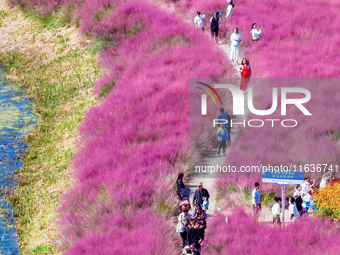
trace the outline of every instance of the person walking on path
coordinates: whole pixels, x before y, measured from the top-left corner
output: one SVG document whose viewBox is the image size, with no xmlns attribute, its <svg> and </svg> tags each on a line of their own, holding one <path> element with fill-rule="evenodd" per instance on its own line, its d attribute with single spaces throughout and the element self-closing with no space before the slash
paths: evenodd
<svg viewBox="0 0 340 255">
<path fill-rule="evenodd" d="M 197 15 L 194 19 L 194 23 L 196 24 L 198 28 L 202 29 L 203 33 L 205 31 L 204 28 L 204 23 L 203 23 L 205 15 L 200 15 L 202 14 L 198 11 L 197 10 Z"/>
<path fill-rule="evenodd" d="M 220 18 L 220 16 L 221 16 L 219 12 L 215 12 L 217 13 L 214 13 L 213 18 L 212 16 L 210 20 L 211 24 L 210 26 L 211 30 L 211 34 L 213 40 L 214 39 L 218 44 L 218 38 L 219 24 L 223 23 L 222 22 Z"/>
<path fill-rule="evenodd" d="M 247 89 L 250 82 L 250 79 L 252 72 L 249 62 L 245 57 L 242 61 L 241 65 L 239 69 L 239 70 L 241 74 L 241 79 L 240 88 L 243 92 L 245 94 L 247 93 Z"/>
<path fill-rule="evenodd" d="M 299 219 L 300 214 L 297 208 L 297 206 L 295 202 L 295 200 L 292 196 L 289 200 L 289 210 L 290 218 L 291 222 L 294 222 L 298 217 Z"/>
<path fill-rule="evenodd" d="M 184 210 L 178 217 L 177 233 L 178 232 L 179 232 L 182 239 L 183 248 L 186 244 L 187 238 L 187 229 L 188 221 L 192 218 L 190 214 L 189 215 L 188 210 Z"/>
<path fill-rule="evenodd" d="M 197 251 L 200 252 L 201 250 L 201 243 L 203 242 L 203 238 L 204 239 L 202 230 L 200 228 L 200 223 L 197 221 L 196 221 L 193 228 L 190 228 L 188 231 L 188 241 L 189 245 L 193 244 L 194 242 Z"/>
<path fill-rule="evenodd" d="M 204 199 L 208 199 L 207 200 L 210 198 L 210 194 L 209 193 L 203 186 L 202 182 L 201 181 L 198 185 L 198 189 L 195 192 L 193 198 L 193 204 L 198 204 L 202 207 Z"/>
<path fill-rule="evenodd" d="M 281 197 L 275 197 L 274 200 L 275 202 L 273 206 L 272 205 L 273 221 L 273 225 L 276 226 L 281 224 L 280 216 L 281 212 L 281 204 L 282 200 Z"/>
<path fill-rule="evenodd" d="M 176 194 L 178 199 L 180 200 L 178 201 L 182 201 L 183 199 L 183 194 L 182 189 L 186 188 L 185 187 L 185 185 L 183 181 L 184 174 L 181 171 L 178 175 L 176 182 L 177 188 Z"/>
<path fill-rule="evenodd" d="M 226 18 L 230 18 L 232 16 L 233 12 L 234 5 L 232 1 L 230 2 L 229 3 L 229 4 L 227 8 L 226 14 Z"/>
<path fill-rule="evenodd" d="M 257 23 L 253 23 L 252 25 L 251 32 L 252 38 L 254 43 L 254 41 L 259 41 L 259 36 L 261 33 L 262 32 L 260 28 L 258 31 L 256 24 Z"/>
<path fill-rule="evenodd" d="M 224 108 L 220 108 L 220 116 L 219 114 L 218 119 L 225 120 L 227 120 L 227 124 L 226 122 L 225 126 L 228 132 L 229 139 L 231 138 L 230 134 L 231 128 L 231 118 L 229 114 L 224 112 L 225 111 Z"/>
<path fill-rule="evenodd" d="M 227 129 L 225 128 L 223 124 L 219 124 L 219 128 L 217 130 L 218 141 L 217 146 L 218 144 L 217 156 L 219 156 L 221 152 L 221 148 L 222 149 L 224 154 L 226 151 L 227 144 L 227 140 L 229 140 L 229 137 Z"/>
<path fill-rule="evenodd" d="M 236 26 L 233 30 L 233 34 L 232 32 L 230 39 L 231 43 L 231 51 L 230 58 L 234 64 L 238 64 L 238 60 L 240 55 L 240 45 L 242 40 L 242 36 L 239 34 L 238 29 Z"/>
<path fill-rule="evenodd" d="M 257 218 L 257 221 L 261 210 L 261 206 L 260 197 L 259 188 L 260 184 L 257 182 L 255 182 L 253 191 L 252 192 L 252 200 L 253 214 L 256 220 Z"/>
<path fill-rule="evenodd" d="M 195 204 L 194 207 L 195 208 L 194 212 L 192 216 L 192 218 L 197 218 L 198 216 L 198 212 L 202 211 L 203 213 L 204 218 L 205 218 L 206 220 L 207 216 L 205 212 L 202 208 L 200 204 Z"/>
</svg>

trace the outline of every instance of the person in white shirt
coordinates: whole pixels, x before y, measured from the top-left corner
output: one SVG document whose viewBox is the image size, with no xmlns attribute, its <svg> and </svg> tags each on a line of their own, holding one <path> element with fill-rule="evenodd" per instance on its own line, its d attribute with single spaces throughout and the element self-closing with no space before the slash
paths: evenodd
<svg viewBox="0 0 340 255">
<path fill-rule="evenodd" d="M 331 181 L 334 179 L 335 173 L 331 173 L 333 172 L 331 170 L 327 170 L 322 176 L 322 179 L 320 183 L 320 189 L 324 188 L 329 186 Z"/>
<path fill-rule="evenodd" d="M 238 64 L 238 60 L 240 55 L 240 44 L 242 40 L 242 36 L 238 33 L 238 29 L 236 26 L 233 30 L 233 34 L 232 32 L 230 39 L 231 43 L 231 51 L 230 58 L 234 64 Z"/>
<path fill-rule="evenodd" d="M 254 186 L 254 190 L 252 192 L 252 202 L 253 212 L 255 219 L 258 219 L 259 215 L 261 211 L 261 205 L 259 189 L 260 184 L 257 182 L 255 182 Z"/>
<path fill-rule="evenodd" d="M 178 217 L 178 226 L 181 225 L 181 229 L 178 229 L 177 232 L 179 232 L 182 239 L 183 248 L 186 244 L 187 238 L 187 229 L 188 221 L 192 218 L 190 214 L 188 214 L 188 211 L 190 210 L 183 210 L 183 211 Z"/>
<path fill-rule="evenodd" d="M 274 200 L 275 202 L 273 206 L 272 205 L 273 221 L 273 225 L 276 226 L 280 224 L 281 224 L 280 216 L 281 212 L 281 205 L 282 201 L 281 197 L 275 197 Z"/>
<path fill-rule="evenodd" d="M 203 14 L 202 16 L 201 14 L 198 10 L 197 12 L 197 16 L 194 18 L 194 22 L 198 28 L 202 29 L 203 33 L 205 31 L 204 28 L 204 23 L 203 23 L 205 15 Z"/>
<path fill-rule="evenodd" d="M 231 2 L 230 2 L 227 8 L 226 14 L 226 18 L 230 18 L 232 16 L 233 12 L 234 4 Z"/>
<path fill-rule="evenodd" d="M 261 29 L 258 30 L 256 24 L 257 23 L 254 23 L 252 24 L 251 33 L 253 41 L 259 41 L 259 36 L 261 33 Z"/>
<path fill-rule="evenodd" d="M 300 214 L 298 210 L 296 205 L 295 200 L 292 196 L 289 200 L 289 210 L 290 218 L 291 222 L 294 222 L 298 217 L 299 219 Z"/>
</svg>

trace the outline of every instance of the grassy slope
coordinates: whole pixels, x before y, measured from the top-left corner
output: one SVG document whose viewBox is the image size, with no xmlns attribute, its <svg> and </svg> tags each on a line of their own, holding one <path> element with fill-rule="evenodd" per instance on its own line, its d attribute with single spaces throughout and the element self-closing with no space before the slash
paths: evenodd
<svg viewBox="0 0 340 255">
<path fill-rule="evenodd" d="M 9 72 L 6 78 L 22 87 L 25 91 L 25 95 L 33 101 L 35 113 L 39 116 L 39 121 L 35 130 L 27 139 L 30 147 L 24 160 L 24 167 L 18 171 L 18 185 L 15 189 L 15 195 L 9 199 L 14 206 L 22 254 L 58 254 L 56 237 L 58 233 L 55 220 L 57 215 L 56 209 L 59 205 L 59 199 L 71 181 L 71 171 L 69 167 L 72 156 L 76 151 L 77 128 L 88 108 L 96 103 L 92 95 L 93 82 L 97 79 L 99 70 L 96 62 L 95 55 L 88 50 L 89 43 L 79 44 L 80 38 L 75 28 L 65 26 L 67 21 L 62 15 L 55 15 L 53 19 L 48 18 L 40 19 L 30 13 L 15 9 L 9 9 L 2 0 L 0 6 L 0 61 Z"/>
</svg>

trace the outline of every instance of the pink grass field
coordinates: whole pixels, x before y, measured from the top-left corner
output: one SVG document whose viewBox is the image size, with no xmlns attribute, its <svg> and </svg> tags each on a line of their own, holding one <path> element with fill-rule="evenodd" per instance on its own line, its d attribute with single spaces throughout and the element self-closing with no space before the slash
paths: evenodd
<svg viewBox="0 0 340 255">
<path fill-rule="evenodd" d="M 173 235 L 174 228 L 169 217 L 169 211 L 175 202 L 172 184 L 178 171 L 188 170 L 190 151 L 189 122 L 189 77 L 234 77 L 234 71 L 222 52 L 205 36 L 174 14 L 169 14 L 148 2 L 108 0 L 74 1 L 50 1 L 32 0 L 26 2 L 41 5 L 41 12 L 47 11 L 60 5 L 73 5 L 80 20 L 80 28 L 83 33 L 113 42 L 102 51 L 100 64 L 109 72 L 96 83 L 95 94 L 99 95 L 103 87 L 114 85 L 112 92 L 97 106 L 89 110 L 80 130 L 82 140 L 79 151 L 74 159 L 76 185 L 62 198 L 61 217 L 60 221 L 62 249 L 67 254 L 178 254 L 179 238 Z M 233 27 L 238 26 L 243 37 L 242 52 L 250 61 L 254 78 L 324 78 L 339 77 L 337 50 L 340 45 L 339 3 L 335 1 L 253 1 L 237 0 L 233 17 L 222 25 L 221 33 L 229 37 Z M 233 165 L 249 165 L 289 163 L 338 163 L 339 147 L 332 134 L 340 129 L 337 101 L 340 95 L 340 90 L 337 84 L 316 82 L 311 86 L 302 82 L 300 87 L 307 87 L 312 92 L 312 101 L 306 105 L 314 117 L 304 117 L 297 109 L 289 108 L 289 114 L 303 124 L 293 131 L 280 128 L 245 129 L 235 142 L 227 163 Z M 281 231 L 256 223 L 237 208 L 227 225 L 221 214 L 209 222 L 204 254 L 247 254 L 264 251 L 258 254 L 339 254 L 337 243 L 339 232 L 331 223 L 317 220 L 304 220 L 287 228 L 281 236 Z M 189 16 L 200 10 L 203 14 L 226 8 L 225 1 L 195 1 L 183 0 L 175 3 L 175 8 Z M 256 94 L 255 107 L 269 107 L 270 85 L 262 88 L 260 83 L 254 90 Z M 250 37 L 250 27 L 255 21 L 263 31 L 260 42 L 252 43 Z M 199 142 L 208 144 L 211 137 L 205 132 L 193 136 L 201 138 Z M 248 188 L 254 179 L 239 181 Z M 231 180 L 219 179 L 217 187 L 224 185 Z M 262 185 L 265 190 L 276 189 L 271 185 Z"/>
</svg>

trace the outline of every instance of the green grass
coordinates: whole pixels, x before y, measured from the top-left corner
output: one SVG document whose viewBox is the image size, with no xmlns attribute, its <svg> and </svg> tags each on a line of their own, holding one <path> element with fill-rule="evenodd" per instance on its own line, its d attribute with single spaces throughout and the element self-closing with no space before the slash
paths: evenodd
<svg viewBox="0 0 340 255">
<path fill-rule="evenodd" d="M 8 9 L 0 12 L 1 21 L 0 28 L 4 23 L 15 20 L 25 24 L 26 30 L 12 28 L 12 35 L 18 43 L 23 42 L 22 38 L 31 38 L 28 44 L 34 44 L 32 48 L 22 46 L 22 51 L 9 51 L 0 54 L 0 61 L 8 72 L 7 80 L 18 85 L 29 99 L 33 102 L 34 112 L 39 116 L 39 120 L 34 131 L 26 139 L 29 145 L 26 155 L 23 160 L 24 166 L 17 171 L 16 176 L 18 184 L 15 188 L 13 196 L 9 198 L 9 202 L 13 205 L 18 229 L 20 254 L 58 254 L 56 243 L 58 228 L 55 223 L 57 215 L 55 210 L 60 206 L 59 202 L 61 194 L 65 192 L 71 179 L 69 168 L 72 157 L 76 151 L 76 140 L 78 127 L 89 107 L 97 103 L 92 96 L 92 88 L 99 75 L 99 68 L 96 62 L 95 50 L 82 49 L 70 44 L 70 34 L 59 35 L 51 37 L 50 30 L 69 28 L 68 19 L 59 12 L 52 13 L 41 18 L 34 12 Z M 58 54 L 43 54 L 43 52 L 55 52 Z"/>
<path fill-rule="evenodd" d="M 39 29 L 45 29 L 45 28 L 49 29 L 53 29 L 62 28 L 60 27 L 66 28 L 70 27 L 69 22 L 70 22 L 70 18 L 69 18 L 64 14 L 63 10 L 60 10 L 43 15 L 39 15 L 36 10 L 30 9 L 25 9 L 27 10 L 23 10 L 25 17 L 31 19 L 36 22 L 38 26 L 36 27 Z"/>
</svg>

